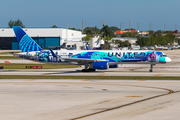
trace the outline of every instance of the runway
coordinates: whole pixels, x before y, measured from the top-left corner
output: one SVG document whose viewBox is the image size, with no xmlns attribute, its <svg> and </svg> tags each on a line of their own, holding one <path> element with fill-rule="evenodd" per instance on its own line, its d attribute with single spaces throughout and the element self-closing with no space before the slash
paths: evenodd
<svg viewBox="0 0 180 120">
<path fill-rule="evenodd" d="M 50 120 L 48 119 L 58 120 L 117 120 L 121 119 L 126 120 L 133 120 L 137 119 L 144 120 L 160 120 L 179 119 L 180 101 L 180 81 L 157 81 L 125 80 L 83 80 L 85 79 L 77 80 L 40 80 L 34 79 L 6 80 L 0 79 L 0 118 L 8 120 L 25 120 Z"/>
</svg>

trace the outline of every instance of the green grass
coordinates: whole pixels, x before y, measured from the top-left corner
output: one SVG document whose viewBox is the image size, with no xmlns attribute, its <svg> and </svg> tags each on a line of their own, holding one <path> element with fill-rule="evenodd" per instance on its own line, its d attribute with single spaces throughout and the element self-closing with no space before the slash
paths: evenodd
<svg viewBox="0 0 180 120">
<path fill-rule="evenodd" d="M 17 57 L 11 56 L 0 56 L 0 59 L 22 59 Z"/>
<path fill-rule="evenodd" d="M 26 66 L 42 66 L 42 69 L 52 69 L 67 68 L 75 68 L 79 66 L 77 65 L 63 65 L 49 64 L 19 64 L 14 63 L 10 64 L 5 64 L 5 68 L 3 69 L 26 69 Z M 4 66 L 4 63 L 0 63 L 0 66 Z"/>
<path fill-rule="evenodd" d="M 180 77 L 170 77 L 164 76 L 166 77 L 160 76 L 51 76 L 35 75 L 0 75 L 0 79 L 91 79 L 106 80 L 180 80 Z"/>
</svg>

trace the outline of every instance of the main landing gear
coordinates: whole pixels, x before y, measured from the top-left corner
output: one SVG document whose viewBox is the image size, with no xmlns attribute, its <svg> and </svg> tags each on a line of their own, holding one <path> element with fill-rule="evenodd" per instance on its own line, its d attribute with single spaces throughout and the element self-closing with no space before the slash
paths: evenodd
<svg viewBox="0 0 180 120">
<path fill-rule="evenodd" d="M 82 72 L 95 72 L 97 70 L 89 67 L 90 65 L 89 64 L 85 64 L 85 69 L 82 69 Z"/>
<path fill-rule="evenodd" d="M 150 64 L 150 68 L 149 72 L 153 72 L 153 65 L 156 65 L 154 64 Z"/>
<path fill-rule="evenodd" d="M 95 72 L 97 70 L 95 69 L 90 68 L 88 69 L 82 69 L 82 72 Z"/>
</svg>

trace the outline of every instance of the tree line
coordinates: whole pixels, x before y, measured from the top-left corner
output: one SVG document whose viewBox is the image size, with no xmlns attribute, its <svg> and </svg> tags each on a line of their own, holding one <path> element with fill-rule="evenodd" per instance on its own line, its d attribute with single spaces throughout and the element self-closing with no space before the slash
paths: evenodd
<svg viewBox="0 0 180 120">
<path fill-rule="evenodd" d="M 163 45 L 167 45 L 168 43 L 172 44 L 175 40 L 175 42 L 180 42 L 180 39 L 176 38 L 175 35 L 172 34 L 173 31 L 164 31 L 164 32 L 160 30 L 156 31 L 151 31 L 153 30 L 149 31 L 149 35 L 144 37 L 142 37 L 137 33 L 133 33 L 127 32 L 120 35 L 122 37 L 128 37 L 137 38 L 137 42 L 136 43 L 141 46 L 146 46 Z M 101 38 L 107 41 L 111 40 L 112 38 L 118 36 L 114 33 L 118 30 L 121 30 L 118 27 L 114 26 L 109 27 L 108 25 L 105 25 L 100 29 L 95 26 L 96 27 L 86 27 L 84 30 L 84 34 L 86 34 L 86 36 L 82 39 L 88 41 L 93 37 L 93 36 L 97 34 L 101 36 Z M 14 26 L 21 26 L 23 29 L 25 26 L 20 19 L 16 19 L 18 20 L 13 20 L 11 19 L 8 23 L 8 25 L 11 29 L 13 25 Z M 112 42 L 119 45 L 120 47 L 123 46 L 129 46 L 129 43 L 127 42 L 121 42 L 117 40 Z M 70 28 L 68 29 L 75 30 L 81 31 L 82 30 L 74 28 Z M 58 26 L 54 25 L 52 25 L 51 28 L 58 28 Z M 132 28 L 131 28 L 131 30 L 136 30 Z M 128 30 L 130 29 L 126 29 L 124 30 Z M 165 34 L 164 36 L 162 35 Z"/>
<path fill-rule="evenodd" d="M 168 45 L 168 43 L 171 44 L 175 43 L 173 42 L 178 42 L 178 38 L 174 35 L 173 35 L 171 31 L 167 32 L 169 31 L 163 32 L 159 30 L 160 31 L 153 32 L 155 31 L 151 31 L 149 34 L 149 36 L 143 36 L 145 37 L 137 36 L 137 40 L 136 43 L 141 46 L 147 46 L 162 45 Z"/>
</svg>

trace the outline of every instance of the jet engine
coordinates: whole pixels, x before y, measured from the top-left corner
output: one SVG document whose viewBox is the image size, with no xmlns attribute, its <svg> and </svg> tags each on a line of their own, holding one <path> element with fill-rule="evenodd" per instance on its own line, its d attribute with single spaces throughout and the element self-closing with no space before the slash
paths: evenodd
<svg viewBox="0 0 180 120">
<path fill-rule="evenodd" d="M 93 69 L 99 69 L 103 70 L 104 69 L 108 69 L 109 67 L 108 62 L 106 61 L 96 61 L 98 62 L 93 62 L 92 67 L 93 65 Z"/>
<path fill-rule="evenodd" d="M 114 65 L 109 65 L 109 68 L 117 68 L 119 66 L 116 64 Z"/>
</svg>

